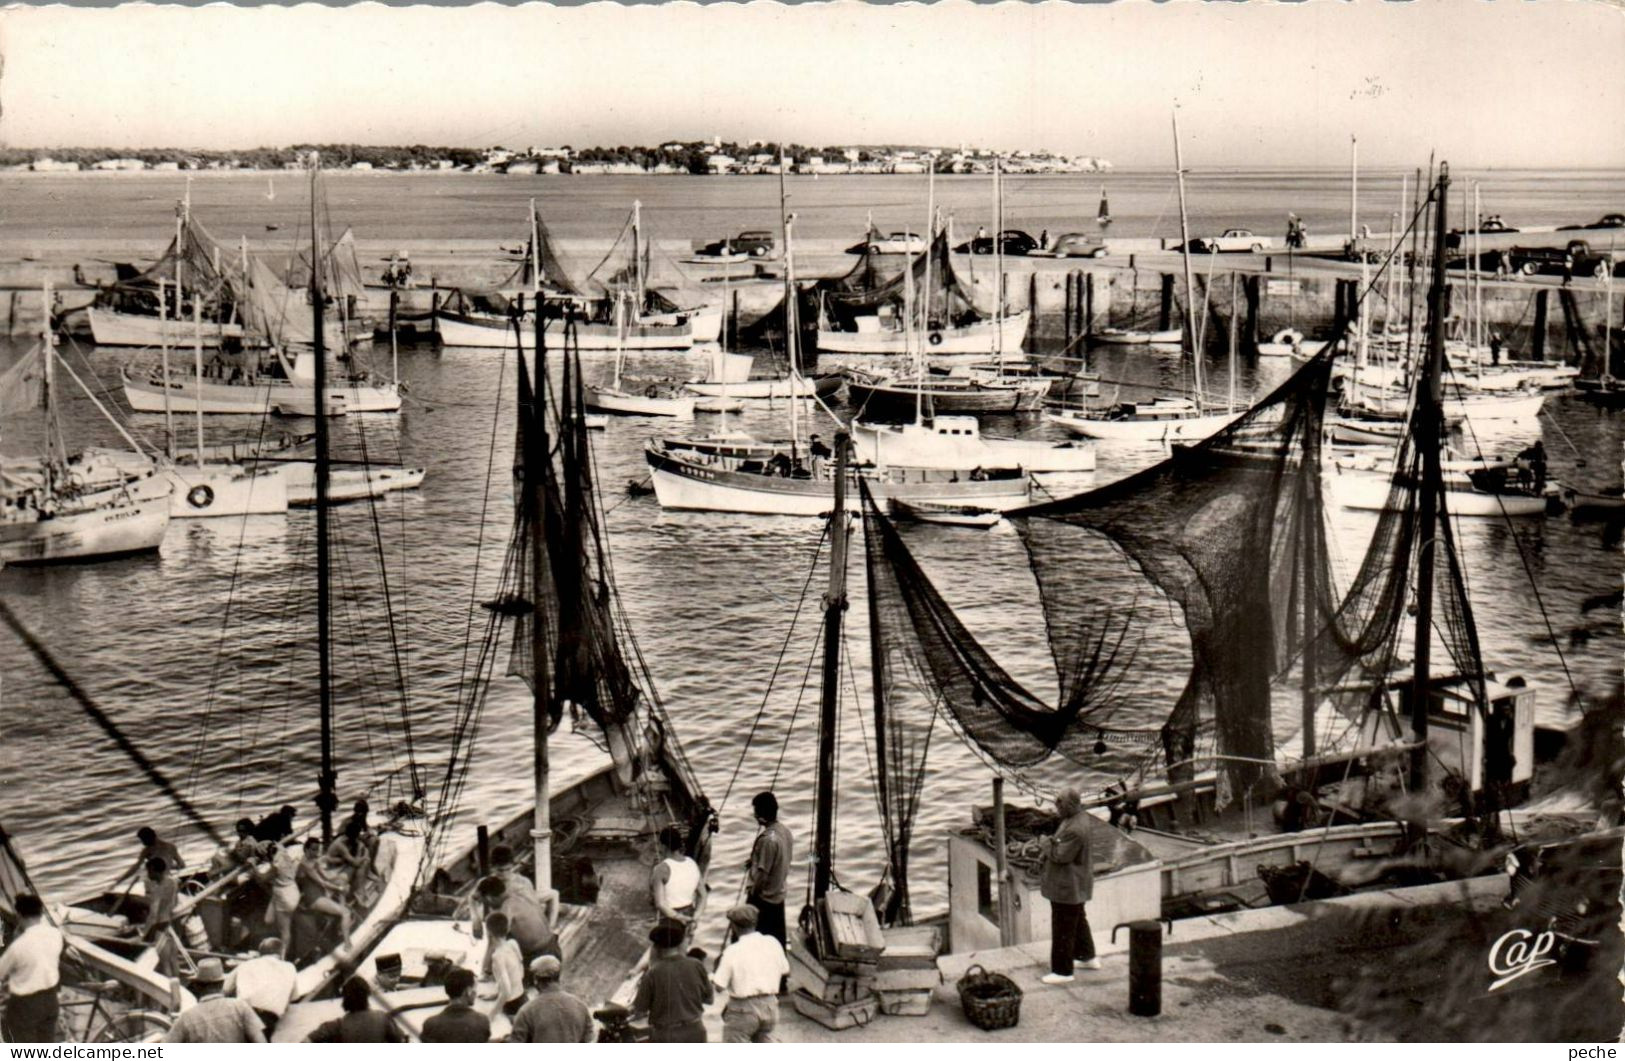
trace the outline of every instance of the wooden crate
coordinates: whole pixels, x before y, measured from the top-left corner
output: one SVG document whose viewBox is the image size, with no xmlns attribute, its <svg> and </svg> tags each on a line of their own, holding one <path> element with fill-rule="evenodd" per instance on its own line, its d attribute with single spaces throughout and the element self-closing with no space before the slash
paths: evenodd
<svg viewBox="0 0 1625 1061">
<path fill-rule="evenodd" d="M 882 992 L 891 991 L 920 990 L 931 991 L 944 981 L 941 972 L 934 966 L 926 969 L 908 968 L 878 970 L 871 982 L 875 989 Z"/>
<path fill-rule="evenodd" d="M 936 962 L 941 950 L 941 934 L 938 928 L 931 926 L 906 926 L 883 929 L 883 936 L 885 949 L 878 959 L 878 967 L 882 970 L 891 968 L 936 969 Z"/>
<path fill-rule="evenodd" d="M 930 989 L 917 989 L 912 988 L 897 990 L 877 990 L 880 1012 L 885 1015 L 902 1016 L 923 1016 L 929 1014 L 934 998 L 934 991 Z"/>
<path fill-rule="evenodd" d="M 792 1002 L 797 1012 L 832 1030 L 843 1030 L 868 1024 L 878 1016 L 880 1011 L 880 998 L 872 992 L 860 999 L 842 1003 L 830 1003 L 813 997 L 804 990 L 798 989 L 792 993 Z"/>
<path fill-rule="evenodd" d="M 872 904 L 866 899 L 852 893 L 831 891 L 823 901 L 823 915 L 827 926 L 829 947 L 825 955 L 830 958 L 861 961 L 874 961 L 884 952 L 886 942 Z"/>
</svg>

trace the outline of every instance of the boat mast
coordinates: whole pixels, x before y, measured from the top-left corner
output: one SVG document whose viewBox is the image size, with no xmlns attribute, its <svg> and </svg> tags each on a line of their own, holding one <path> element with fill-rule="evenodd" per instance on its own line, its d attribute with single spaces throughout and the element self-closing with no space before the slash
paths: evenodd
<svg viewBox="0 0 1625 1061">
<path fill-rule="evenodd" d="M 1426 356 L 1419 381 L 1413 435 L 1423 463 L 1418 502 L 1420 539 L 1417 557 L 1417 585 L 1415 645 L 1411 697 L 1413 739 L 1419 744 L 1411 752 L 1410 781 L 1412 791 L 1423 792 L 1428 782 L 1427 745 L 1435 554 L 1441 474 L 1440 449 L 1442 442 L 1441 408 L 1444 355 L 1444 321 L 1451 297 L 1445 274 L 1445 245 L 1447 233 L 1447 195 L 1450 181 L 1447 163 L 1441 163 L 1436 189 L 1435 223 Z"/>
<path fill-rule="evenodd" d="M 835 436 L 835 470 L 834 503 L 830 518 L 831 556 L 829 585 L 824 599 L 824 645 L 815 808 L 814 869 L 813 900 L 816 904 L 828 894 L 832 878 L 834 801 L 834 783 L 840 678 L 841 619 L 847 607 L 846 568 L 848 541 L 848 522 L 845 508 L 850 440 L 845 430 Z"/>
<path fill-rule="evenodd" d="M 530 264 L 532 275 L 531 289 L 534 296 L 539 293 L 541 275 L 539 253 L 539 231 L 537 221 L 536 201 L 533 197 L 529 201 L 530 250 Z M 538 302 L 533 308 L 539 313 L 541 308 Z"/>
<path fill-rule="evenodd" d="M 636 301 L 633 320 L 641 321 L 644 306 L 644 285 L 645 279 L 642 268 L 641 223 L 641 201 L 634 200 L 632 232 L 633 240 L 635 290 L 634 297 Z"/>
<path fill-rule="evenodd" d="M 1204 385 L 1202 361 L 1202 351 L 1196 348 L 1197 336 L 1194 312 L 1194 285 L 1189 253 L 1189 230 L 1184 177 L 1176 107 L 1172 117 L 1178 193 L 1180 205 L 1181 253 L 1186 290 L 1185 305 L 1185 326 L 1192 357 L 1195 386 L 1195 398 L 1198 414 L 1204 410 Z"/>
<path fill-rule="evenodd" d="M 194 296 L 193 303 L 193 338 L 194 354 L 196 441 L 197 451 L 196 456 L 198 467 L 202 468 L 204 464 L 204 440 L 203 383 L 202 336 L 201 327 L 201 300 Z M 168 388 L 166 379 L 166 394 Z"/>
<path fill-rule="evenodd" d="M 161 365 L 164 393 L 164 407 L 166 434 L 166 454 L 172 463 L 176 457 L 174 430 L 170 388 L 170 335 L 168 327 L 169 318 L 167 311 L 167 282 L 160 278 L 158 284 L 160 319 L 161 353 Z M 179 304 L 179 288 L 177 283 L 177 307 Z"/>
<path fill-rule="evenodd" d="M 333 711 L 331 681 L 331 624 L 329 531 L 329 445 L 326 400 L 326 359 L 317 202 L 317 189 L 320 167 L 319 152 L 311 152 L 310 217 L 312 228 L 312 252 L 309 295 L 313 319 L 315 446 L 315 490 L 318 650 L 318 679 L 321 757 L 318 802 L 324 844 L 332 842 L 332 814 L 337 807 L 336 778 L 333 755 Z"/>
<path fill-rule="evenodd" d="M 795 282 L 792 238 L 794 215 L 788 212 L 785 185 L 786 159 L 781 149 L 779 171 L 780 209 L 785 250 L 785 311 L 786 345 L 792 395 L 800 395 L 799 339 L 799 311 Z M 791 452 L 793 457 L 799 447 L 800 416 L 798 401 L 793 398 L 789 403 L 791 431 Z"/>
<path fill-rule="evenodd" d="M 934 172 L 935 158 L 928 156 L 928 184 L 927 241 L 924 278 L 924 307 L 921 314 L 915 368 L 915 424 L 923 424 L 923 393 L 927 374 L 923 350 L 923 339 L 931 325 L 931 270 L 935 238 L 934 211 Z M 907 291 L 912 289 L 913 258 L 911 248 L 912 244 L 909 240 L 905 245 L 907 250 Z M 905 344 L 909 334 L 905 331 Z"/>
<path fill-rule="evenodd" d="M 533 585 L 527 589 L 534 608 L 530 625 L 532 677 L 534 807 L 531 837 L 533 848 L 533 879 L 538 892 L 544 894 L 551 889 L 551 837 L 549 747 L 548 737 L 551 721 L 547 667 L 548 649 L 541 616 L 547 496 L 541 466 L 550 459 L 546 419 L 547 372 L 543 308 L 539 296 L 534 307 L 535 347 L 535 374 L 531 429 L 524 436 L 532 450 L 523 456 L 534 521 L 530 538 L 530 560 Z M 573 395 L 561 393 L 560 409 L 571 408 L 570 419 L 561 419 L 561 432 L 573 430 L 579 410 L 573 410 Z M 524 357 L 522 334 L 516 326 L 518 341 L 516 355 L 522 364 Z M 566 335 L 574 306 L 566 304 Z"/>
<path fill-rule="evenodd" d="M 994 226 L 995 281 L 994 328 L 998 374 L 1002 377 L 1004 373 L 1004 350 L 1002 336 L 1004 309 L 1004 275 L 1002 249 L 1002 190 L 1000 157 L 995 154 L 993 162 Z"/>
<path fill-rule="evenodd" d="M 1351 135 L 1351 179 L 1350 202 L 1350 245 L 1356 247 L 1359 234 L 1357 219 L 1357 184 L 1358 162 L 1358 142 L 1356 136 Z"/>
</svg>

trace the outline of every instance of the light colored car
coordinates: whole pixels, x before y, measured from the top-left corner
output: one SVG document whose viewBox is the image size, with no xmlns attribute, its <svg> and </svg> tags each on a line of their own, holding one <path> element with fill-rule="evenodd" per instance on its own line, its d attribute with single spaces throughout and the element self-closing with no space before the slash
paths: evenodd
<svg viewBox="0 0 1625 1061">
<path fill-rule="evenodd" d="M 1194 238 L 1190 241 L 1189 248 L 1193 253 L 1234 252 L 1260 252 L 1273 247 L 1273 240 L 1269 237 L 1256 235 L 1249 230 L 1232 227 L 1219 236 Z"/>
<path fill-rule="evenodd" d="M 847 248 L 847 253 L 862 254 L 872 249 L 874 253 L 885 254 L 908 254 L 923 255 L 928 249 L 927 240 L 922 236 L 909 232 L 894 232 L 886 236 L 864 241 Z"/>
<path fill-rule="evenodd" d="M 1073 232 L 1059 235 L 1047 250 L 1030 252 L 1033 256 L 1046 256 L 1060 258 L 1097 258 L 1106 256 L 1109 252 L 1103 237 L 1088 233 Z"/>
</svg>

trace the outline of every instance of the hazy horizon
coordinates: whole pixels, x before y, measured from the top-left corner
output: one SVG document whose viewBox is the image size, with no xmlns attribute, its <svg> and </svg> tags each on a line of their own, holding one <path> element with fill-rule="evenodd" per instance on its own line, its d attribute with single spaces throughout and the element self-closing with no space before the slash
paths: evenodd
<svg viewBox="0 0 1625 1061">
<path fill-rule="evenodd" d="M 33 149 L 81 147 L 241 150 L 306 143 L 486 147 L 655 145 L 672 140 L 785 141 L 813 146 L 903 144 L 1037 150 L 1108 158 L 1119 170 L 1168 168 L 1172 162 L 1171 110 L 1178 103 L 1187 169 L 1347 168 L 1351 135 L 1358 137 L 1361 168 L 1413 167 L 1431 154 L 1477 169 L 1625 168 L 1625 147 L 1612 132 L 1625 124 L 1625 86 L 1619 78 L 1583 76 L 1585 55 L 1625 55 L 1625 10 L 1598 2 L 1489 4 L 1474 0 L 1418 0 L 1405 4 L 1319 0 L 1294 4 L 972 4 L 952 0 L 928 6 L 722 4 L 423 7 L 182 8 L 132 5 L 109 9 L 11 7 L 1 16 L 0 145 Z"/>
</svg>

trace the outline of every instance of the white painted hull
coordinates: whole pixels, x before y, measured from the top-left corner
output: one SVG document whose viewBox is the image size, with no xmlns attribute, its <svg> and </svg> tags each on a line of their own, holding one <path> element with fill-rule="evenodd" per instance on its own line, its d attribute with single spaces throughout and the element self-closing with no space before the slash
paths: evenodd
<svg viewBox="0 0 1625 1061">
<path fill-rule="evenodd" d="M 651 448 L 647 453 L 656 496 L 663 508 L 768 515 L 823 516 L 834 506 L 834 483 L 829 479 L 791 479 L 730 470 L 719 464 L 697 459 L 675 460 Z M 950 482 L 939 472 L 893 470 L 889 473 L 906 481 L 870 478 L 869 485 L 876 499 L 883 502 L 892 498 L 1002 510 L 1025 506 L 1030 497 L 1027 479 Z M 855 486 L 846 493 L 848 510 L 856 511 L 860 503 Z"/>
<path fill-rule="evenodd" d="M 687 322 L 677 325 L 632 324 L 623 339 L 619 338 L 614 324 L 576 322 L 576 333 L 579 350 L 616 350 L 618 345 L 627 350 L 656 350 L 689 349 L 695 344 L 692 330 Z M 516 330 L 505 317 L 478 318 L 440 312 L 435 315 L 435 326 L 443 345 L 464 347 L 513 348 Z M 561 347 L 564 341 L 564 322 L 549 320 L 545 329 L 547 343 L 552 350 Z M 519 336 L 525 350 L 533 350 L 535 343 L 535 320 L 528 315 L 520 322 Z"/>
<path fill-rule="evenodd" d="M 60 514 L 50 520 L 0 520 L 0 567 L 92 560 L 158 550 L 169 521 L 169 506 L 165 499 L 139 499 L 134 501 Z M 94 495 L 83 500 L 94 502 Z"/>
<path fill-rule="evenodd" d="M 204 518 L 285 513 L 289 504 L 289 493 L 285 475 L 280 469 L 247 472 L 235 467 L 207 465 L 203 468 L 172 467 L 164 469 L 161 474 L 170 483 L 169 510 L 171 518 Z"/>
<path fill-rule="evenodd" d="M 956 526 L 965 526 L 985 529 L 997 525 L 1003 518 L 999 512 L 983 510 L 970 506 L 936 506 L 921 502 L 911 503 L 894 498 L 891 505 L 892 513 L 896 516 L 920 522 Z"/>
<path fill-rule="evenodd" d="M 888 467 L 912 467 L 964 471 L 977 468 L 1019 468 L 1031 472 L 1088 472 L 1096 469 L 1096 455 L 1093 445 L 1069 442 L 1059 443 L 1041 440 L 983 438 L 978 435 L 943 435 L 924 425 L 908 424 L 899 426 L 860 424 L 853 425 L 852 439 L 858 460 Z"/>
<path fill-rule="evenodd" d="M 698 413 L 718 414 L 725 413 L 735 413 L 744 411 L 744 403 L 731 397 L 699 397 L 694 400 L 694 411 Z"/>
<path fill-rule="evenodd" d="M 1465 419 L 1473 421 L 1512 420 L 1525 420 L 1537 418 L 1545 400 L 1545 395 L 1537 392 L 1504 396 L 1489 394 L 1467 395 L 1445 398 L 1441 404 L 1446 419 Z M 1391 414 L 1403 412 L 1407 406 L 1407 398 L 1399 395 L 1389 396 L 1362 395 L 1361 401 L 1365 406 L 1378 412 Z"/>
<path fill-rule="evenodd" d="M 94 342 L 99 346 L 129 346 L 156 347 L 162 345 L 166 339 L 171 346 L 190 347 L 199 341 L 204 348 L 218 348 L 226 342 L 242 342 L 244 332 L 241 323 L 205 323 L 195 330 L 191 320 L 179 320 L 124 313 L 90 305 L 85 312 Z"/>
<path fill-rule="evenodd" d="M 426 476 L 426 469 L 421 467 L 378 466 L 363 469 L 352 467 L 329 467 L 329 495 L 330 502 L 343 502 L 381 496 L 389 492 L 419 488 Z M 298 462 L 284 465 L 288 504 L 299 508 L 315 505 L 315 468 L 313 463 Z"/>
<path fill-rule="evenodd" d="M 1107 328 L 1096 333 L 1093 337 L 1093 342 L 1115 345 L 1179 345 L 1182 341 L 1182 329 L 1173 329 L 1150 331 L 1141 331 Z"/>
<path fill-rule="evenodd" d="M 961 327 L 935 329 L 927 333 L 923 349 L 928 357 L 960 353 L 984 356 L 998 353 L 1001 349 L 1014 352 L 1022 347 L 1029 325 L 1030 313 L 1024 311 L 1006 316 L 999 325 L 989 319 Z M 817 347 L 822 353 L 903 355 L 911 352 L 908 338 L 903 331 L 875 330 L 848 332 L 819 328 L 817 335 Z"/>
<path fill-rule="evenodd" d="M 1495 494 L 1475 489 L 1466 480 L 1447 480 L 1444 501 L 1447 511 L 1456 516 L 1471 517 L 1529 516 L 1545 515 L 1548 510 L 1548 497 L 1519 494 Z M 1391 490 L 1391 479 L 1388 475 L 1338 471 L 1333 478 L 1332 494 L 1344 508 L 1373 511 L 1388 509 Z M 1547 483 L 1548 492 L 1555 497 L 1558 489 L 1555 483 Z"/>
<path fill-rule="evenodd" d="M 199 387 L 191 378 L 170 376 L 168 408 L 172 413 L 192 413 L 200 410 L 207 414 L 265 415 L 270 414 L 312 416 L 316 413 L 315 389 L 310 386 L 298 386 L 286 380 L 262 379 L 256 382 L 229 383 L 207 380 Z M 327 415 L 367 412 L 394 412 L 400 409 L 402 399 L 395 385 L 352 384 L 326 387 L 324 407 Z M 131 407 L 135 412 L 163 413 L 165 409 L 164 385 L 160 377 L 125 373 L 123 390 Z"/>
<path fill-rule="evenodd" d="M 725 394 L 731 399 L 778 399 L 792 397 L 811 398 L 818 392 L 814 380 L 799 376 L 796 380 L 786 379 L 764 380 L 748 380 L 742 383 L 690 382 L 684 386 L 698 395 L 719 397 Z"/>
<path fill-rule="evenodd" d="M 628 393 L 607 388 L 584 387 L 585 405 L 590 409 L 621 415 L 674 417 L 680 419 L 692 419 L 695 412 L 695 397 L 653 397 Z"/>
<path fill-rule="evenodd" d="M 693 343 L 715 343 L 720 339 L 723 311 L 719 306 L 704 306 L 668 314 L 651 315 L 645 314 L 639 320 L 640 324 L 668 327 L 678 327 L 687 322 Z"/>
<path fill-rule="evenodd" d="M 1070 411 L 1056 414 L 1046 414 L 1046 419 L 1084 437 L 1113 441 L 1136 441 L 1195 442 L 1212 435 L 1243 415 L 1245 410 L 1233 413 L 1183 417 L 1140 419 L 1129 418 L 1116 420 L 1085 416 Z"/>
</svg>

